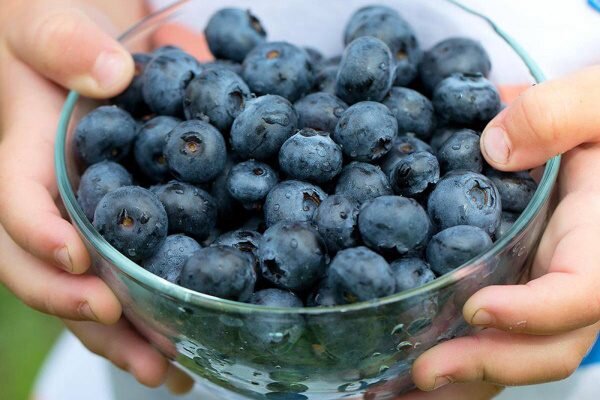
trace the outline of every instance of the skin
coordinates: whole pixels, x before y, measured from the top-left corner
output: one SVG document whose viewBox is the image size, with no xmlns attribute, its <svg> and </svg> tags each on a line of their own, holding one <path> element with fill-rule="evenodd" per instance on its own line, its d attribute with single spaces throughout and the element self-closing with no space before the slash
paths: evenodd
<svg viewBox="0 0 600 400">
<path fill-rule="evenodd" d="M 110 97 L 124 89 L 134 73 L 132 60 L 107 32 L 117 32 L 146 13 L 140 1 L 100 0 L 91 1 L 3 0 L 0 11 L 0 195 L 0 281 L 28 306 L 60 317 L 90 350 L 107 358 L 132 374 L 142 383 L 154 387 L 164 382 L 178 394 L 191 388 L 191 379 L 169 365 L 121 316 L 121 306 L 107 286 L 96 277 L 85 274 L 91 261 L 74 228 L 62 217 L 53 170 L 54 129 L 66 93 L 63 86 L 93 97 Z M 402 400 L 460 399 L 475 400 L 492 398 L 504 385 L 522 385 L 562 379 L 572 374 L 596 338 L 600 325 L 600 252 L 599 243 L 600 184 L 596 178 L 600 172 L 600 117 L 596 106 L 600 101 L 600 92 L 589 89 L 600 86 L 600 67 L 594 67 L 564 78 L 531 88 L 491 122 L 482 135 L 482 151 L 489 163 L 501 170 L 520 170 L 540 165 L 553 155 L 565 152 L 559 182 L 559 203 L 544 234 L 533 265 L 532 280 L 525 285 L 484 288 L 467 301 L 463 311 L 465 320 L 485 329 L 473 336 L 448 341 L 424 353 L 413 366 L 413 379 L 421 390 L 402 396 Z M 97 59 L 105 51 L 114 56 L 108 67 L 93 70 Z M 196 55 L 206 59 L 205 45 L 193 49 Z M 24 146 L 23 135 L 29 139 L 36 146 Z"/>
</svg>

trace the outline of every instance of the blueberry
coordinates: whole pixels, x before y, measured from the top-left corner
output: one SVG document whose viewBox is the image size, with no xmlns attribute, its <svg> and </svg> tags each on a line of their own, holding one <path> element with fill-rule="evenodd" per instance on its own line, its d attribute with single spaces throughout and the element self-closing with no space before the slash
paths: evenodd
<svg viewBox="0 0 600 400">
<path fill-rule="evenodd" d="M 301 49 L 287 42 L 273 42 L 260 45 L 250 52 L 244 60 L 242 76 L 252 91 L 258 95 L 275 94 L 286 98 L 293 103 L 305 94 L 309 92 L 314 82 L 314 72 L 307 53 Z"/>
<path fill-rule="evenodd" d="M 454 73 L 479 73 L 487 77 L 491 68 L 491 64 L 490 59 L 487 53 L 480 43 L 468 38 L 455 37 L 441 41 L 425 53 L 419 67 L 419 71 L 422 82 L 428 91 L 432 92 L 441 81 Z"/>
<path fill-rule="evenodd" d="M 494 183 L 499 191 L 502 204 L 504 210 L 519 213 L 523 212 L 531 200 L 537 188 L 537 184 L 527 171 L 517 172 L 503 172 L 490 169 L 485 173 Z"/>
<path fill-rule="evenodd" d="M 481 75 L 477 74 L 454 74 L 440 82 L 433 93 L 432 102 L 437 114 L 443 122 L 453 124 L 459 124 L 465 126 L 480 127 L 485 125 L 499 112 L 501 103 L 499 93 L 493 84 Z"/>
<path fill-rule="evenodd" d="M 244 107 L 245 102 L 250 99 L 251 93 L 245 82 L 237 74 L 226 69 L 210 69 L 202 72 L 189 83 L 185 92 L 184 101 L 184 110 L 187 119 L 197 119 L 209 122 L 223 133 L 228 133 L 234 120 L 240 113 Z"/>
<path fill-rule="evenodd" d="M 309 61 L 312 65 L 313 71 L 316 71 L 324 60 L 324 56 L 323 55 L 320 51 L 313 47 L 304 47 L 303 49 L 307 54 Z"/>
<path fill-rule="evenodd" d="M 295 291 L 303 291 L 308 289 L 316 282 L 324 276 L 328 261 L 326 244 L 317 231 L 309 225 L 303 223 L 283 221 L 272 226 L 266 230 L 260 242 L 259 251 L 259 259 L 262 277 L 278 287 Z"/>
<path fill-rule="evenodd" d="M 458 225 L 469 225 L 476 226 L 484 230 L 489 236 L 493 236 L 500 225 L 500 221 L 502 208 L 500 195 L 494 183 L 488 178 L 480 174 L 468 171 L 453 171 L 440 180 L 428 198 L 428 212 L 434 224 L 440 229 L 446 229 Z"/>
<path fill-rule="evenodd" d="M 178 125 L 182 122 L 179 119 L 166 116 L 160 116 L 151 119 L 144 123 L 140 128 L 133 149 L 136 162 L 142 172 L 154 182 L 162 181 L 171 175 L 164 154 L 164 148 L 168 134 Z"/>
<path fill-rule="evenodd" d="M 291 178 L 319 183 L 324 183 L 330 181 L 342 171 L 343 157 L 340 147 L 332 140 L 327 132 L 321 132 L 308 128 L 301 130 L 285 142 L 280 149 L 279 158 L 279 164 L 282 170 Z"/>
<path fill-rule="evenodd" d="M 153 50 L 152 55 L 154 56 L 158 56 L 164 54 L 171 53 L 169 52 L 179 53 L 184 52 L 183 49 L 177 46 L 173 45 L 165 45 L 157 48 Z"/>
<path fill-rule="evenodd" d="M 348 104 L 353 104 L 363 101 L 382 101 L 391 88 L 394 74 L 394 66 L 391 52 L 387 45 L 382 41 L 376 38 L 367 36 L 355 39 L 345 48 L 339 68 L 336 83 L 336 95 Z"/>
<path fill-rule="evenodd" d="M 324 278 L 308 296 L 306 302 L 307 307 L 324 307 L 333 306 L 337 305 L 334 294 L 329 284 L 328 278 Z"/>
<path fill-rule="evenodd" d="M 259 20 L 250 11 L 236 8 L 223 8 L 212 15 L 204 31 L 208 45 L 215 58 L 230 60 L 237 62 L 242 62 L 246 56 L 251 50 L 265 41 L 266 33 Z"/>
<path fill-rule="evenodd" d="M 170 233 L 183 233 L 192 237 L 200 241 L 208 237 L 211 231 L 216 226 L 217 212 L 215 199 L 209 194 L 203 190 L 195 186 L 181 182 L 176 181 L 172 181 L 166 184 L 153 187 L 151 191 L 156 194 L 162 203 L 168 215 Z"/>
<path fill-rule="evenodd" d="M 75 130 L 75 142 L 78 154 L 84 162 L 88 165 L 94 164 L 105 160 L 118 161 L 124 159 L 129 154 L 132 144 L 135 139 L 136 135 L 137 126 L 136 122 L 129 113 L 115 106 L 101 106 L 92 111 L 81 119 Z"/>
<path fill-rule="evenodd" d="M 214 243 L 215 245 L 228 246 L 236 248 L 241 251 L 250 254 L 256 259 L 258 259 L 258 249 L 262 235 L 256 231 L 240 229 L 238 230 L 228 232 L 218 237 Z"/>
<path fill-rule="evenodd" d="M 339 67 L 340 64 L 342 59 L 342 55 L 337 55 L 328 58 L 324 60 L 321 64 L 321 68 L 335 67 Z"/>
<path fill-rule="evenodd" d="M 507 211 L 503 211 L 502 213 L 500 226 L 495 234 L 499 238 L 505 235 L 512 227 L 520 215 Z"/>
<path fill-rule="evenodd" d="M 147 64 L 152 60 L 153 56 L 149 54 L 141 53 L 136 53 L 132 55 L 135 66 L 135 74 L 129 86 L 120 94 L 112 99 L 113 103 L 136 117 L 140 117 L 149 113 L 149 109 L 144 100 L 142 94 L 142 88 L 143 84 L 142 75 Z"/>
<path fill-rule="evenodd" d="M 384 6 L 366 6 L 355 12 L 345 30 L 344 39 L 346 45 L 360 36 L 373 36 L 387 44 L 391 51 L 395 64 L 395 84 L 399 86 L 405 86 L 411 83 L 417 75 L 417 67 L 422 57 L 422 53 L 413 28 L 394 10 Z"/>
<path fill-rule="evenodd" d="M 440 148 L 437 154 L 442 172 L 446 173 L 453 170 L 466 170 L 481 173 L 483 165 L 483 159 L 480 148 L 480 137 L 476 132 L 469 129 L 464 129 L 456 132 L 446 140 Z"/>
<path fill-rule="evenodd" d="M 232 197 L 227 187 L 227 179 L 231 170 L 236 163 L 232 159 L 228 159 L 223 170 L 215 179 L 212 184 L 210 192 L 217 204 L 218 216 L 218 226 L 230 229 L 234 226 L 238 226 L 239 222 L 243 215 L 244 211 L 240 203 Z"/>
<path fill-rule="evenodd" d="M 242 67 L 240 63 L 235 62 L 227 60 L 216 60 L 202 64 L 203 70 L 204 71 L 218 69 L 225 69 L 235 73 L 241 76 L 242 71 Z"/>
<path fill-rule="evenodd" d="M 309 94 L 309 95 L 297 101 L 294 106 L 298 114 L 299 120 L 298 126 L 300 129 L 305 128 L 309 128 L 330 133 L 333 133 L 340 118 L 348 107 L 343 101 L 331 94 L 323 92 Z"/>
<path fill-rule="evenodd" d="M 206 122 L 198 120 L 190 120 L 182 123 L 173 129 L 167 139 L 164 152 L 171 173 L 177 178 L 190 183 L 205 183 L 211 181 L 224 169 L 227 159 L 226 145 L 222 135 L 216 128 Z"/>
<path fill-rule="evenodd" d="M 198 61 L 190 55 L 180 50 L 173 49 L 168 51 L 164 51 L 154 57 L 151 62 L 147 65 L 142 76 L 142 92 L 144 100 L 153 112 L 162 115 L 167 115 L 179 117 L 183 114 L 183 98 L 185 89 L 190 81 L 201 72 L 202 68 Z"/>
<path fill-rule="evenodd" d="M 381 159 L 379 163 L 383 172 L 389 177 L 397 164 L 401 160 L 407 156 L 416 152 L 420 152 L 424 151 L 432 153 L 432 148 L 428 144 L 417 138 L 411 135 L 398 135 L 393 141 L 390 151 Z"/>
<path fill-rule="evenodd" d="M 244 110 L 235 120 L 232 126 L 230 137 L 232 148 L 243 158 L 253 158 L 262 160 L 270 158 L 276 155 L 285 141 L 295 133 L 298 122 L 298 116 L 291 103 L 283 97 L 272 95 L 266 95 L 248 102 Z"/>
<path fill-rule="evenodd" d="M 184 235 L 172 235 L 167 237 L 165 241 L 153 256 L 142 261 L 141 266 L 150 272 L 172 283 L 178 283 L 181 271 L 185 263 L 194 253 L 203 247 L 193 239 Z"/>
<path fill-rule="evenodd" d="M 352 162 L 344 167 L 339 177 L 335 190 L 336 194 L 345 196 L 348 199 L 361 204 L 370 199 L 386 195 L 393 194 L 388 178 L 379 167 L 371 164 L 359 162 Z"/>
<path fill-rule="evenodd" d="M 132 185 L 132 178 L 128 171 L 120 165 L 116 163 L 108 161 L 103 161 L 92 165 L 85 171 L 81 177 L 77 193 L 77 199 L 87 218 L 92 221 L 96 207 L 104 195 L 121 187 Z"/>
<path fill-rule="evenodd" d="M 395 281 L 389 265 L 383 257 L 363 246 L 340 251 L 330 264 L 328 275 L 328 284 L 333 292 L 335 301 L 339 304 L 353 303 L 361 301 L 366 301 L 388 296 L 395 292 Z"/>
<path fill-rule="evenodd" d="M 444 230 L 433 236 L 426 250 L 427 259 L 433 271 L 441 276 L 449 272 L 475 257 L 481 254 L 492 245 L 492 241 L 487 233 L 480 228 L 474 226 L 462 225 L 457 225 Z"/>
<path fill-rule="evenodd" d="M 313 222 L 319 232 L 324 240 L 330 253 L 333 254 L 343 249 L 356 246 L 358 241 L 358 230 L 357 226 L 358 214 L 358 204 L 341 195 L 333 195 L 323 200 L 313 217 Z"/>
<path fill-rule="evenodd" d="M 400 160 L 396 165 L 390 175 L 390 180 L 395 193 L 407 197 L 416 197 L 425 193 L 439 181 L 440 175 L 440 166 L 436 157 L 430 153 L 425 151 L 413 153 Z"/>
<path fill-rule="evenodd" d="M 395 261 L 389 264 L 396 282 L 396 292 L 408 290 L 422 286 L 435 279 L 435 275 L 428 264 L 423 260 L 419 258 L 410 257 L 408 258 L 403 258 Z"/>
<path fill-rule="evenodd" d="M 433 133 L 430 143 L 433 153 L 436 154 L 444 143 L 455 133 L 461 130 L 460 128 L 445 127 L 441 127 L 436 129 Z"/>
<path fill-rule="evenodd" d="M 100 200 L 94 214 L 93 225 L 104 238 L 115 248 L 133 261 L 139 261 L 154 255 L 167 236 L 168 228 L 168 218 L 165 209 L 155 194 L 143 188 L 134 186 L 124 186 L 108 193 Z"/>
<path fill-rule="evenodd" d="M 433 105 L 425 96 L 414 90 L 401 87 L 393 87 L 383 103 L 390 109 L 395 116 L 398 122 L 398 130 L 399 134 L 412 133 L 420 139 L 424 140 L 428 140 L 431 136 L 435 123 L 435 119 Z"/>
<path fill-rule="evenodd" d="M 323 92 L 335 95 L 336 91 L 336 84 L 338 71 L 339 67 L 336 65 L 332 65 L 330 66 L 326 66 L 321 68 L 316 75 L 313 90 L 316 92 Z"/>
<path fill-rule="evenodd" d="M 316 210 L 322 202 L 327 196 L 323 190 L 316 186 L 309 183 L 293 180 L 289 180 L 280 183 L 273 188 L 267 196 L 264 205 L 265 222 L 268 228 L 281 221 L 296 222 L 306 222 L 311 221 Z"/>
<path fill-rule="evenodd" d="M 333 140 L 341 146 L 344 153 L 353 160 L 371 162 L 379 159 L 383 156 L 391 149 L 393 140 L 397 136 L 398 128 L 397 120 L 388 108 L 379 103 L 369 101 L 358 103 L 348 108 L 342 115 L 336 127 Z"/>
<path fill-rule="evenodd" d="M 264 199 L 272 188 L 277 184 L 278 180 L 277 174 L 269 165 L 259 162 L 253 160 L 249 160 L 233 166 L 228 175 L 226 183 L 228 191 L 233 198 L 240 202 L 248 209 L 256 208 L 260 208 Z"/>
<path fill-rule="evenodd" d="M 431 236 L 432 226 L 426 211 L 414 200 L 398 196 L 383 196 L 368 201 L 361 207 L 358 224 L 361 235 L 366 244 L 373 249 L 383 251 L 393 249 L 402 254 L 423 248 Z"/>
<path fill-rule="evenodd" d="M 247 301 L 253 293 L 256 280 L 256 275 L 251 258 L 241 251 L 232 247 L 224 246 L 214 246 L 201 249 L 193 254 L 185 263 L 180 276 L 180 284 L 184 287 L 206 294 L 224 299 L 240 301 Z"/>
</svg>

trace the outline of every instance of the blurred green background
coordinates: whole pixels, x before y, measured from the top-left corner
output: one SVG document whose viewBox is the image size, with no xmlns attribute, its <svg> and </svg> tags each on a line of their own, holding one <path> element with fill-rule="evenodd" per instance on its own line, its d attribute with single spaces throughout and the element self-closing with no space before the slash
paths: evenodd
<svg viewBox="0 0 600 400">
<path fill-rule="evenodd" d="M 34 382 L 40 367 L 46 355 L 62 329 L 62 325 L 59 320 L 31 310 L 13 296 L 7 289 L 0 285 L 0 375 L 2 383 L 0 387 L 0 399 L 13 400 L 28 399 Z"/>
</svg>

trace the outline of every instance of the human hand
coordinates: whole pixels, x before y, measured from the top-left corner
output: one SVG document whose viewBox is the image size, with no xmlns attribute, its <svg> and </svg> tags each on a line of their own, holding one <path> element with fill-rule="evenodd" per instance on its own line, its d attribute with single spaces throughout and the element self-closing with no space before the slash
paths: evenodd
<svg viewBox="0 0 600 400">
<path fill-rule="evenodd" d="M 486 287 L 473 295 L 463 307 L 464 319 L 472 325 L 485 329 L 471 336 L 445 342 L 424 353 L 413 365 L 413 380 L 423 392 L 415 392 L 399 398 L 403 400 L 456 399 L 472 400 L 492 398 L 504 386 L 532 384 L 564 379 L 574 372 L 596 339 L 600 325 L 600 184 L 600 114 L 597 107 L 600 102 L 600 67 L 593 67 L 567 77 L 538 85 L 526 92 L 492 121 L 482 134 L 482 151 L 489 164 L 498 169 L 508 171 L 523 170 L 538 166 L 557 154 L 564 153 L 558 184 L 559 203 L 542 238 L 532 266 L 531 281 L 524 285 Z"/>
<path fill-rule="evenodd" d="M 0 10 L 0 126 L 0 281 L 25 303 L 35 309 L 63 318 L 68 326 L 89 349 L 107 358 L 120 367 L 129 370 L 143 385 L 158 386 L 168 378 L 174 391 L 181 391 L 191 387 L 191 381 L 169 366 L 167 360 L 136 333 L 121 316 L 121 306 L 113 293 L 99 278 L 86 274 L 91 263 L 85 247 L 74 228 L 61 215 L 53 165 L 54 142 L 58 117 L 67 92 L 62 87 L 76 90 L 89 97 L 102 98 L 111 97 L 124 89 L 133 75 L 134 67 L 130 55 L 110 36 L 111 21 L 117 21 L 122 29 L 140 18 L 144 11 L 142 1 L 97 0 L 63 1 L 36 0 L 32 1 L 4 0 Z"/>
</svg>

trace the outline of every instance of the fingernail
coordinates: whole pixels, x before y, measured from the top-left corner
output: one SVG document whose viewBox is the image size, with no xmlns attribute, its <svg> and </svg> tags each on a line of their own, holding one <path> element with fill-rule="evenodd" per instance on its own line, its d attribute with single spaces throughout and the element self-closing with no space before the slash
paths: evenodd
<svg viewBox="0 0 600 400">
<path fill-rule="evenodd" d="M 73 266 L 69 251 L 67 247 L 66 246 L 59 249 L 55 252 L 55 258 L 56 260 L 63 269 L 68 272 L 72 272 L 73 270 Z"/>
<path fill-rule="evenodd" d="M 94 312 L 87 301 L 82 303 L 79 307 L 79 312 L 82 317 L 87 320 L 96 321 L 98 321 L 98 319 Z"/>
<path fill-rule="evenodd" d="M 488 326 L 492 325 L 494 321 L 494 317 L 489 313 L 482 309 L 480 309 L 476 311 L 471 320 L 471 325 L 478 326 Z"/>
<path fill-rule="evenodd" d="M 482 139 L 483 147 L 486 154 L 493 162 L 500 164 L 505 164 L 508 162 L 510 155 L 510 151 L 507 139 L 506 131 L 500 127 L 494 126 L 484 131 Z"/>
<path fill-rule="evenodd" d="M 446 376 L 438 376 L 440 377 L 436 377 L 432 390 L 436 390 L 451 383 L 452 383 L 452 379 Z"/>
<path fill-rule="evenodd" d="M 103 89 L 111 89 L 123 80 L 123 75 L 126 71 L 127 65 L 127 59 L 123 53 L 115 51 L 105 51 L 100 54 L 96 60 L 92 72 L 92 74 L 99 87 Z"/>
</svg>

